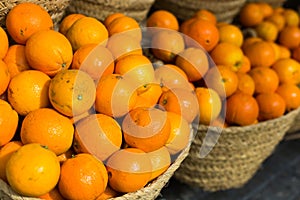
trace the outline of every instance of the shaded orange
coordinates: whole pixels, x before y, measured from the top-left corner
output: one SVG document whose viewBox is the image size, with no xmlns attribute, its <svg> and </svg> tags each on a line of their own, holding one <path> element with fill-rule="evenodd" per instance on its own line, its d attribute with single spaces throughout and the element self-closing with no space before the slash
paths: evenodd
<svg viewBox="0 0 300 200">
<path fill-rule="evenodd" d="M 239 20 L 240 24 L 246 27 L 251 27 L 257 25 L 263 21 L 265 13 L 263 11 L 259 5 L 255 3 L 249 2 L 242 7 L 239 13 Z"/>
<path fill-rule="evenodd" d="M 72 13 L 70 14 L 69 14 L 63 18 L 59 25 L 59 29 L 58 31 L 64 35 L 66 35 L 68 30 L 69 30 L 69 29 L 74 23 L 76 21 L 81 18 L 86 17 L 84 14 L 78 13 Z"/>
<path fill-rule="evenodd" d="M 279 78 L 279 82 L 282 83 L 291 83 L 296 84 L 300 83 L 300 63 L 294 59 L 290 58 L 285 58 L 287 59 L 281 59 L 274 63 L 272 67 L 272 68 L 277 74 Z"/>
<path fill-rule="evenodd" d="M 0 59 L 3 59 L 5 56 L 8 50 L 9 46 L 9 44 L 8 37 L 5 31 L 1 26 L 0 29 L 0 41 L 1 45 L 0 50 Z"/>
<path fill-rule="evenodd" d="M 156 10 L 147 18 L 146 22 L 146 26 L 148 27 L 165 28 L 177 31 L 179 30 L 179 23 L 175 15 L 172 13 L 166 10 Z"/>
<path fill-rule="evenodd" d="M 286 105 L 286 111 L 288 112 L 292 110 L 297 109 L 300 105 L 300 90 L 298 86 L 294 84 L 290 83 L 284 83 L 280 85 L 279 86 L 276 91 L 276 93 L 280 95 L 284 100 Z"/>
<path fill-rule="evenodd" d="M 300 44 L 300 28 L 296 26 L 285 26 L 280 32 L 278 38 L 278 43 L 290 49 L 292 49 L 298 47 Z"/>
<path fill-rule="evenodd" d="M 237 72 L 238 82 L 238 86 L 236 92 L 241 92 L 246 93 L 250 95 L 253 95 L 255 91 L 255 83 L 251 76 L 247 73 L 241 72 Z"/>
<path fill-rule="evenodd" d="M 275 70 L 271 69 L 272 68 L 256 67 L 258 68 L 254 68 L 248 72 L 249 74 L 252 78 L 255 84 L 255 93 L 274 93 L 277 88 L 279 84 L 279 79 L 278 75 Z"/>
<path fill-rule="evenodd" d="M 0 95 L 1 95 L 7 90 L 9 83 L 11 79 L 11 75 L 10 75 L 8 67 L 6 63 L 1 60 L 0 61 Z"/>
<path fill-rule="evenodd" d="M 205 9 L 201 9 L 197 11 L 196 11 L 194 15 L 193 16 L 193 17 L 198 18 L 204 20 L 206 20 L 214 24 L 215 26 L 217 23 L 217 18 L 215 14 L 211 11 Z"/>
</svg>

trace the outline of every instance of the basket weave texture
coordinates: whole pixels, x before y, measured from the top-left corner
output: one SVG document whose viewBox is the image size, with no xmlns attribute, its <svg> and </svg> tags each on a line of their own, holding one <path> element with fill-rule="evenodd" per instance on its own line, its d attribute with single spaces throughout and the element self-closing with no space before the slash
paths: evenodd
<svg viewBox="0 0 300 200">
<path fill-rule="evenodd" d="M 201 9 L 206 9 L 212 11 L 216 16 L 218 20 L 218 21 L 227 22 L 229 23 L 233 21 L 234 17 L 238 14 L 241 8 L 247 0 L 190 0 L 186 0 L 182 1 L 176 0 L 156 0 L 154 4 L 154 9 L 164 9 L 169 11 L 173 13 L 181 20 L 185 20 L 193 16 L 195 12 Z"/>
<path fill-rule="evenodd" d="M 300 112 L 296 117 L 294 121 L 291 126 L 292 127 L 288 130 L 287 134 L 293 134 L 298 132 L 299 135 L 300 127 Z"/>
<path fill-rule="evenodd" d="M 3 27 L 5 26 L 5 21 L 7 13 L 16 5 L 23 2 L 30 2 L 35 3 L 41 6 L 48 11 L 55 25 L 60 22 L 63 17 L 65 14 L 66 8 L 69 6 L 70 0 L 1 0 L 0 3 L 0 26 Z"/>
<path fill-rule="evenodd" d="M 91 17 L 94 17 L 102 21 L 109 15 L 113 13 L 120 12 L 126 15 L 135 19 L 139 22 L 145 19 L 149 10 L 154 2 L 154 0 L 98 0 L 72 0 L 69 7 L 67 8 L 68 13 L 79 13 L 87 15 Z"/>
<path fill-rule="evenodd" d="M 203 144 L 204 138 L 208 129 L 208 126 L 199 126 L 197 134 L 193 142 L 188 156 L 181 165 L 179 169 L 175 172 L 174 177 L 179 180 L 190 185 L 196 185 L 208 191 L 216 191 L 242 187 L 246 183 L 251 179 L 260 167 L 264 160 L 270 156 L 277 145 L 283 138 L 286 132 L 290 127 L 296 116 L 300 113 L 300 109 L 297 109 L 279 118 L 244 127 L 232 127 L 223 129 L 217 143 L 206 157 L 202 158 L 199 157 L 199 152 L 200 148 Z M 217 129 L 210 128 L 212 131 L 211 135 L 213 138 L 217 130 Z M 207 146 L 211 145 L 208 142 Z"/>
</svg>

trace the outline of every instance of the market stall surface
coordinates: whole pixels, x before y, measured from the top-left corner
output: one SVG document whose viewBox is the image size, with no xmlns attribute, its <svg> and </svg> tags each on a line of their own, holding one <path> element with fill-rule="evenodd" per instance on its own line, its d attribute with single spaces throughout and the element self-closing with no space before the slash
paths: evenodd
<svg viewBox="0 0 300 200">
<path fill-rule="evenodd" d="M 173 178 L 170 181 L 163 189 L 157 200 L 224 200 L 300 200 L 300 139 L 296 140 L 288 140 L 290 141 L 283 140 L 277 147 L 274 152 L 262 165 L 260 169 L 252 179 L 243 187 L 239 189 L 233 189 L 225 191 L 221 191 L 212 193 L 206 192 L 197 187 L 193 187 L 185 184 Z"/>
</svg>

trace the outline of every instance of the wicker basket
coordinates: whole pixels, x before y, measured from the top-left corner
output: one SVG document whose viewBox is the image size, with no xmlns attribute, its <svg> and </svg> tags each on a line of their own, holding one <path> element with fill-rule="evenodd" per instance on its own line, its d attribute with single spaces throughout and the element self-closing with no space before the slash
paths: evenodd
<svg viewBox="0 0 300 200">
<path fill-rule="evenodd" d="M 164 9 L 169 11 L 173 13 L 181 20 L 185 20 L 191 17 L 194 13 L 200 9 L 206 9 L 212 11 L 216 16 L 218 20 L 218 21 L 227 22 L 232 22 L 234 18 L 239 12 L 241 8 L 247 0 L 190 0 L 181 0 L 183 1 L 175 0 L 156 0 L 153 7 L 157 10 L 158 9 Z"/>
<path fill-rule="evenodd" d="M 296 116 L 300 113 L 300 109 L 297 109 L 279 118 L 244 127 L 232 127 L 223 129 L 217 143 L 206 157 L 200 158 L 199 150 L 203 143 L 203 140 L 208 130 L 208 126 L 199 126 L 197 134 L 193 142 L 188 156 L 181 165 L 179 169 L 175 172 L 174 177 L 180 181 L 194 186 L 198 186 L 208 191 L 215 191 L 241 187 L 251 179 L 260 167 L 264 160 L 270 156 L 277 145 L 283 138 L 286 132 L 290 127 Z M 218 129 L 210 128 L 212 133 L 209 135 L 213 137 Z M 210 147 L 209 143 L 206 147 Z"/>
<path fill-rule="evenodd" d="M 286 0 L 248 0 L 245 2 L 264 2 L 270 4 L 273 8 L 274 6 L 274 8 L 283 6 L 283 5 Z"/>
<path fill-rule="evenodd" d="M 41 6 L 48 11 L 55 25 L 60 22 L 63 17 L 65 14 L 66 8 L 69 6 L 70 0 L 4 0 L 0 1 L 0 26 L 3 27 L 5 26 L 5 18 L 8 12 L 16 5 L 23 2 L 32 2 L 37 4 Z"/>
<path fill-rule="evenodd" d="M 292 139 L 300 139 L 300 112 L 296 117 L 290 128 L 287 132 L 286 137 L 285 135 L 285 139 L 289 140 Z"/>
<path fill-rule="evenodd" d="M 154 2 L 154 0 L 109 0 L 111 1 L 103 0 L 72 0 L 70 5 L 68 8 L 68 12 L 71 13 L 79 13 L 94 17 L 102 21 L 109 15 L 113 13 L 120 12 L 126 15 L 135 19 L 139 22 L 145 19 L 149 10 Z"/>
</svg>

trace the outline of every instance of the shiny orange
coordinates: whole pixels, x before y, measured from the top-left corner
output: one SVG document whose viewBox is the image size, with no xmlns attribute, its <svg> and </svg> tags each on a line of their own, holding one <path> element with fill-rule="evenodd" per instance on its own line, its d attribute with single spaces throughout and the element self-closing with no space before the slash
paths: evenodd
<svg viewBox="0 0 300 200">
<path fill-rule="evenodd" d="M 71 13 L 73 14 L 69 14 L 63 18 L 59 25 L 59 29 L 58 31 L 64 35 L 66 35 L 68 30 L 69 30 L 69 29 L 74 23 L 76 21 L 81 18 L 86 17 L 84 14 L 76 13 Z"/>
<path fill-rule="evenodd" d="M 158 10 L 156 11 L 155 11 L 147 18 L 146 22 L 146 26 L 149 27 L 164 28 L 173 30 L 178 31 L 179 29 L 179 23 L 175 15 L 172 13 L 166 10 Z"/>
<path fill-rule="evenodd" d="M 194 15 L 193 16 L 194 18 L 198 18 L 201 19 L 206 20 L 214 24 L 215 26 L 217 23 L 217 18 L 215 14 L 213 12 L 206 9 L 201 9 L 197 11 L 196 11 Z"/>
<path fill-rule="evenodd" d="M 279 84 L 279 78 L 275 70 L 271 69 L 272 68 L 256 67 L 258 68 L 254 68 L 248 72 L 249 74 L 252 78 L 255 84 L 255 93 L 270 93 L 275 92 Z"/>
<path fill-rule="evenodd" d="M 246 27 L 252 27 L 257 25 L 263 21 L 265 15 L 263 11 L 259 5 L 255 3 L 249 2 L 242 7 L 239 13 L 239 17 L 238 17 L 240 24 Z"/>
<path fill-rule="evenodd" d="M 219 26 L 218 29 L 220 37 L 219 42 L 227 42 L 238 46 L 239 48 L 243 44 L 244 38 L 242 31 L 237 25 L 231 24 L 227 24 L 225 25 Z"/>
<path fill-rule="evenodd" d="M 300 44 L 300 28 L 296 26 L 285 26 L 280 32 L 278 38 L 278 43 L 290 49 L 292 49 L 298 47 Z"/>
<path fill-rule="evenodd" d="M 135 105 L 134 108 L 139 107 L 153 107 L 156 105 L 157 105 L 159 99 L 163 91 L 162 92 L 162 87 L 157 83 L 148 83 L 150 84 L 146 84 L 138 88 L 137 89 L 137 100 Z"/>
<path fill-rule="evenodd" d="M 111 22 L 117 18 L 125 16 L 123 13 L 115 12 L 111 14 L 110 14 L 105 18 L 103 22 L 106 27 L 108 27 L 108 26 Z"/>
<path fill-rule="evenodd" d="M 284 83 L 280 85 L 279 86 L 276 91 L 276 93 L 280 95 L 284 100 L 286 104 L 286 111 L 290 111 L 296 109 L 300 106 L 300 91 L 299 87 L 294 84 L 290 83 Z"/>
<path fill-rule="evenodd" d="M 272 68 L 277 74 L 279 78 L 279 82 L 282 83 L 291 83 L 296 84 L 300 83 L 300 63 L 294 59 L 290 58 L 285 58 L 287 59 L 281 59 L 276 62 L 272 67 Z"/>
</svg>

